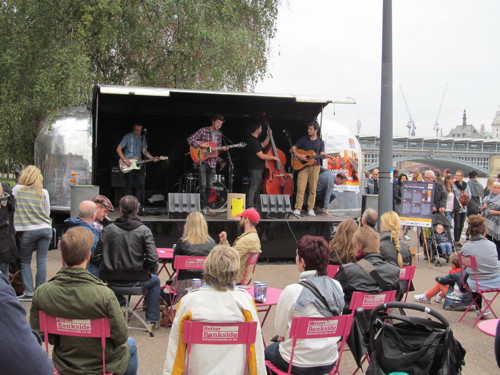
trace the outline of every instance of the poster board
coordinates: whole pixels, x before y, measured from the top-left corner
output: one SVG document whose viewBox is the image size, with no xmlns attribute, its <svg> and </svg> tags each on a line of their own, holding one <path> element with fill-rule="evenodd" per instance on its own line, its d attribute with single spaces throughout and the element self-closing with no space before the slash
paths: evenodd
<svg viewBox="0 0 500 375">
<path fill-rule="evenodd" d="M 359 156 L 356 145 L 355 138 L 351 136 L 340 135 L 336 134 L 328 134 L 324 137 L 325 145 L 325 153 L 338 153 L 338 156 L 333 156 L 325 159 L 322 165 L 332 171 L 335 175 L 342 171 L 347 175 L 347 180 L 343 185 L 335 186 L 334 191 L 360 191 L 359 170 Z"/>
<path fill-rule="evenodd" d="M 432 228 L 433 203 L 434 201 L 435 187 L 434 183 L 424 182 L 418 182 L 408 181 L 403 183 L 403 189 L 400 215 L 401 225 L 405 225 Z"/>
<path fill-rule="evenodd" d="M 227 208 L 228 206 L 227 213 L 227 220 L 239 220 L 239 217 L 235 216 L 241 213 L 245 210 L 246 202 L 246 195 L 239 193 L 229 193 L 227 203 L 228 201 Z"/>
</svg>

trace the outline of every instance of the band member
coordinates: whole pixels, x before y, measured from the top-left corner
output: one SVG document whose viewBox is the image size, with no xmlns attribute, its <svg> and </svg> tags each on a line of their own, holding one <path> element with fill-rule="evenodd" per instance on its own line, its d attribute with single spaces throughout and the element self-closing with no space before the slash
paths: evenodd
<svg viewBox="0 0 500 375">
<path fill-rule="evenodd" d="M 188 144 L 192 147 L 197 148 L 208 148 L 210 142 L 214 142 L 217 147 L 222 147 L 222 138 L 220 130 L 225 121 L 223 114 L 216 114 L 211 118 L 212 124 L 209 126 L 201 128 L 187 139 Z M 207 205 L 209 193 L 213 183 L 216 171 L 217 157 L 209 157 L 204 161 L 200 162 L 199 165 L 200 196 L 202 211 L 205 215 L 210 213 Z M 227 147 L 223 147 L 222 150 L 226 151 Z"/>
<path fill-rule="evenodd" d="M 143 125 L 136 122 L 133 126 L 133 131 L 125 135 L 116 149 L 117 153 L 126 166 L 130 168 L 131 164 L 130 159 L 142 160 L 143 155 L 147 158 L 156 162 L 160 159 L 151 155 L 147 149 L 148 147 L 146 138 L 143 132 Z M 142 165 L 137 166 L 141 168 L 132 170 L 124 175 L 125 179 L 125 191 L 126 195 L 132 195 L 136 197 L 138 201 L 142 204 L 144 203 L 145 177 L 145 167 L 143 163 Z"/>
<path fill-rule="evenodd" d="M 321 159 L 316 159 L 313 165 L 305 167 L 298 173 L 297 182 L 297 190 L 294 214 L 299 216 L 303 206 L 304 194 L 307 186 L 309 191 L 308 204 L 307 208 L 309 216 L 315 216 L 314 207 L 316 196 L 317 183 L 320 171 L 320 167 Z M 291 149 L 293 156 L 303 161 L 309 160 L 304 156 L 299 154 L 296 150 L 301 149 L 305 151 L 314 151 L 315 155 L 325 155 L 324 148 L 325 148 L 324 143 L 318 136 L 319 124 L 315 121 L 307 123 L 307 131 L 308 135 L 299 139 Z"/>
<path fill-rule="evenodd" d="M 250 180 L 250 184 L 246 204 L 247 208 L 253 208 L 257 210 L 259 194 L 262 182 L 263 174 L 265 167 L 265 160 L 274 160 L 279 162 L 279 158 L 271 155 L 264 154 L 263 150 L 269 143 L 272 130 L 268 128 L 266 137 L 261 143 L 260 136 L 262 132 L 262 127 L 260 123 L 255 123 L 249 126 L 250 134 L 247 141 L 246 156 L 248 173 Z"/>
</svg>

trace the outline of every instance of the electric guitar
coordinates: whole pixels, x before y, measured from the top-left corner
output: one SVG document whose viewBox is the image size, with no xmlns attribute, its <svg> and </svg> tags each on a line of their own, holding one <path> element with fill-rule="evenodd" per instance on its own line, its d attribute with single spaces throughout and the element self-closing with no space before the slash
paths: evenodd
<svg viewBox="0 0 500 375">
<path fill-rule="evenodd" d="M 204 161 L 208 158 L 218 157 L 218 151 L 225 147 L 230 148 L 244 148 L 247 144 L 244 142 L 232 145 L 218 147 L 215 142 L 210 142 L 208 148 L 204 148 L 198 147 L 199 148 L 190 147 L 190 152 L 193 162 L 199 162 Z"/>
<path fill-rule="evenodd" d="M 133 158 L 129 158 L 130 163 L 131 161 L 131 165 L 127 166 L 120 158 L 119 163 L 119 167 L 121 172 L 124 173 L 128 173 L 132 170 L 138 170 L 143 163 L 146 163 L 154 161 L 153 159 L 147 159 L 139 161 L 135 157 Z M 168 157 L 164 156 L 159 156 L 159 160 L 168 160 Z"/>
<path fill-rule="evenodd" d="M 307 151 L 298 148 L 295 152 L 300 155 L 305 156 L 307 159 L 303 161 L 296 157 L 292 155 L 292 161 L 291 165 L 294 170 L 298 171 L 302 169 L 307 166 L 315 164 L 315 160 L 320 158 L 335 157 L 341 155 L 338 153 L 332 153 L 321 155 L 317 155 L 313 150 Z"/>
</svg>

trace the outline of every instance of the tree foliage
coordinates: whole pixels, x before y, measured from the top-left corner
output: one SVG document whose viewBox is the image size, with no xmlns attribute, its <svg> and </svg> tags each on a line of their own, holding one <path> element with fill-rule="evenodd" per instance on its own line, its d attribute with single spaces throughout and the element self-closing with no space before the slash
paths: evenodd
<svg viewBox="0 0 500 375">
<path fill-rule="evenodd" d="M 89 104 L 91 88 L 95 83 L 163 87 L 246 91 L 265 75 L 270 40 L 274 37 L 279 0 L 0 0 L 0 157 L 26 162 L 31 160 L 34 139 L 38 124 L 49 113 L 65 106 Z"/>
</svg>

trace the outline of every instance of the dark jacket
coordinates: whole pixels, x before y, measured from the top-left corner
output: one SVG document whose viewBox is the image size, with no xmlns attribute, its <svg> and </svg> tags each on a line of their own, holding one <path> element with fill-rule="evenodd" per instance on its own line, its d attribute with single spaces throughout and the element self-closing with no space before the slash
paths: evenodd
<svg viewBox="0 0 500 375">
<path fill-rule="evenodd" d="M 377 193 L 379 192 L 375 193 L 375 182 L 372 178 L 368 178 L 366 184 L 366 194 L 379 194 Z M 380 189 L 380 180 L 377 180 L 377 184 Z"/>
<path fill-rule="evenodd" d="M 448 275 L 435 277 L 436 282 L 437 282 L 443 285 L 447 285 L 452 286 L 456 283 L 461 290 L 462 290 L 462 284 L 463 286 L 461 274 L 462 268 L 457 268 L 459 269 L 451 270 Z"/>
<path fill-rule="evenodd" d="M 100 232 L 97 228 L 90 224 L 77 217 L 78 218 L 69 218 L 64 221 L 68 229 L 75 227 L 80 227 L 84 228 L 88 230 L 92 233 L 94 239 L 94 243 L 91 249 L 91 256 L 89 264 L 88 262 L 87 268 L 94 276 L 99 277 L 99 265 L 94 262 L 94 258 L 95 250 L 99 241 L 100 236 Z"/>
<path fill-rule="evenodd" d="M 466 183 L 469 187 L 471 194 L 470 200 L 467 209 L 467 214 L 470 215 L 477 214 L 480 212 L 480 208 L 484 192 L 484 189 L 480 182 L 476 179 L 471 179 Z"/>
<path fill-rule="evenodd" d="M 389 262 L 385 261 L 381 254 L 377 253 L 368 253 L 364 258 L 374 266 L 375 271 L 384 282 L 385 285 L 381 286 L 372 276 L 368 274 L 356 263 L 349 263 L 342 266 L 334 278 L 340 282 L 345 295 L 345 311 L 349 307 L 353 291 L 357 291 L 369 293 L 379 293 L 383 291 L 394 290 L 398 290 L 399 286 L 399 282 L 400 268 Z"/>
<path fill-rule="evenodd" d="M 440 208 L 446 208 L 447 194 L 443 186 L 438 182 L 434 182 L 435 187 L 434 192 L 434 207 L 439 211 Z"/>
<path fill-rule="evenodd" d="M 101 234 L 101 239 L 96 249 L 94 256 L 94 262 L 100 265 L 100 278 L 107 281 L 140 281 L 149 280 L 150 276 L 150 271 L 157 265 L 158 259 L 155 242 L 151 230 L 140 221 L 137 217 L 125 218 L 121 217 L 112 224 L 104 228 Z"/>
<path fill-rule="evenodd" d="M 390 262 L 395 265 L 399 267 L 397 260 L 397 251 L 395 245 L 391 239 L 391 232 L 381 232 L 380 247 L 380 253 L 386 261 Z M 400 240 L 400 251 L 402 258 L 403 266 L 411 265 L 412 260 L 410 251 L 408 245 Z"/>
<path fill-rule="evenodd" d="M 401 204 L 402 198 L 401 193 L 402 195 L 403 189 L 403 184 L 396 183 L 395 185 L 394 183 L 393 196 L 394 204 Z"/>
<path fill-rule="evenodd" d="M 15 199 L 9 184 L 2 182 L 2 186 L 5 193 L 9 194 L 10 196 L 7 200 L 7 205 L 5 206 L 0 205 L 0 263 L 11 263 L 19 259 L 19 253 L 16 245 L 14 232 L 15 233 L 13 221 L 13 217 L 15 209 Z"/>
<path fill-rule="evenodd" d="M 2 375 L 15 375 L 28 374 L 53 375 L 53 365 L 47 354 L 37 341 L 30 327 L 27 322 L 25 309 L 18 300 L 13 289 L 4 275 L 0 274 L 0 353 L 0 371 Z"/>
<path fill-rule="evenodd" d="M 37 288 L 34 294 L 30 314 L 30 324 L 33 329 L 39 330 L 39 311 L 43 310 L 50 315 L 63 318 L 88 319 L 106 317 L 110 319 L 111 336 L 106 343 L 106 372 L 117 374 L 123 374 L 127 369 L 130 355 L 127 342 L 128 336 L 128 328 L 115 295 L 103 282 L 91 274 L 86 269 L 63 266 L 52 279 Z M 63 336 L 50 336 L 48 341 L 54 345 L 52 356 L 56 368 L 63 374 L 102 374 L 102 354 L 100 338 L 87 338 Z"/>
<path fill-rule="evenodd" d="M 212 238 L 209 238 L 207 242 L 203 244 L 192 244 L 187 241 L 183 241 L 181 238 L 176 245 L 174 252 L 174 263 L 176 255 L 189 256 L 207 256 L 212 249 L 216 244 Z M 203 275 L 203 271 L 190 271 L 182 270 L 178 273 L 177 280 L 183 280 L 197 278 L 201 279 Z"/>
<path fill-rule="evenodd" d="M 434 231 L 434 234 L 437 244 L 446 243 L 451 243 L 450 237 L 448 235 L 446 231 L 444 231 L 440 234 Z"/>
</svg>

